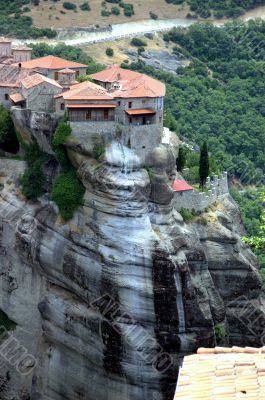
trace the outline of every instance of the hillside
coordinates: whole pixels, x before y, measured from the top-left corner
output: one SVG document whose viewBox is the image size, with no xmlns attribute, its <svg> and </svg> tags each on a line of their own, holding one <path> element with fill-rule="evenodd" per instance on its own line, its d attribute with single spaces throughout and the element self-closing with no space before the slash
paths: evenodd
<svg viewBox="0 0 265 400">
<path fill-rule="evenodd" d="M 56 30 L 59 28 L 75 27 L 81 27 L 93 25 L 104 26 L 124 22 L 151 18 L 167 19 L 176 18 L 184 18 L 188 15 L 201 18 L 219 18 L 226 17 L 231 18 L 238 17 L 249 11 L 251 16 L 259 16 L 263 11 L 260 6 L 265 4 L 265 0 L 248 0 L 244 2 L 239 6 L 236 1 L 228 2 L 224 0 L 217 3 L 210 0 L 189 0 L 185 1 L 177 0 L 147 0 L 127 1 L 123 3 L 119 0 L 107 0 L 102 2 L 98 0 L 93 0 L 87 1 L 81 0 L 77 0 L 70 2 L 65 2 L 62 0 L 39 0 L 35 1 L 23 0 L 18 0 L 13 3 L 14 7 L 6 6 L 2 7 L 2 11 L 6 9 L 18 12 L 23 10 L 23 15 L 32 18 L 33 26 L 40 28 L 50 28 Z M 127 7 L 130 12 L 125 12 Z"/>
<path fill-rule="evenodd" d="M 44 27 L 49 27 L 54 29 L 71 27 L 74 26 L 86 26 L 93 25 L 106 26 L 106 25 L 151 18 L 150 17 L 150 12 L 154 13 L 159 17 L 157 18 L 165 19 L 181 17 L 185 17 L 189 11 L 189 8 L 185 5 L 179 5 L 169 4 L 164 0 L 147 0 L 143 1 L 139 0 L 130 2 L 134 5 L 134 14 L 129 17 L 125 16 L 123 10 L 118 7 L 120 14 L 118 15 L 102 16 L 101 13 L 104 10 L 110 11 L 112 7 L 117 7 L 117 4 L 109 3 L 105 2 L 107 6 L 103 7 L 101 0 L 92 0 L 88 1 L 91 11 L 82 11 L 80 7 L 84 2 L 84 0 L 76 0 L 72 2 L 77 6 L 76 10 L 66 10 L 63 6 L 63 1 L 61 0 L 56 2 L 52 1 L 40 1 L 39 6 L 31 6 L 31 12 L 27 13 L 27 15 L 32 17 L 35 26 L 43 28 Z"/>
</svg>

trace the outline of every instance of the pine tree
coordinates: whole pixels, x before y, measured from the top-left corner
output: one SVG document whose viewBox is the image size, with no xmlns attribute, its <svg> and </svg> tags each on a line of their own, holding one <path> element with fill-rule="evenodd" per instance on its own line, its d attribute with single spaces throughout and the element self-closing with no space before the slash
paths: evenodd
<svg viewBox="0 0 265 400">
<path fill-rule="evenodd" d="M 176 163 L 177 167 L 177 171 L 181 172 L 184 168 L 186 163 L 186 155 L 185 151 L 183 147 L 180 147 L 179 150 L 178 159 L 177 157 Z"/>
<path fill-rule="evenodd" d="M 202 146 L 200 152 L 200 162 L 199 169 L 200 183 L 200 187 L 204 188 L 206 183 L 206 180 L 209 175 L 209 162 L 208 149 L 207 142 L 205 141 Z"/>
</svg>

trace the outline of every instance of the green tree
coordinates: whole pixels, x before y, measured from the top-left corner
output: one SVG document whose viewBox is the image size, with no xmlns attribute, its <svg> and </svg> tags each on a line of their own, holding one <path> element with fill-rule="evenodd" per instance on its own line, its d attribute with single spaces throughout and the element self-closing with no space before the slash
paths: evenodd
<svg viewBox="0 0 265 400">
<path fill-rule="evenodd" d="M 186 163 L 186 154 L 185 150 L 183 146 L 182 145 L 179 149 L 179 152 L 178 157 L 176 161 L 177 169 L 177 171 L 181 172 L 184 168 Z"/>
<path fill-rule="evenodd" d="M 260 233 L 256 236 L 248 237 L 244 237 L 243 240 L 255 249 L 259 250 L 261 249 L 265 249 L 265 207 L 262 212 L 261 218 L 261 222 L 259 232 Z M 264 205 L 265 203 L 265 192 L 262 192 L 260 198 Z"/>
<path fill-rule="evenodd" d="M 199 169 L 200 183 L 200 187 L 205 187 L 207 176 L 208 178 L 210 170 L 209 165 L 209 159 L 207 142 L 205 141 L 202 146 L 200 150 L 200 156 Z"/>
</svg>

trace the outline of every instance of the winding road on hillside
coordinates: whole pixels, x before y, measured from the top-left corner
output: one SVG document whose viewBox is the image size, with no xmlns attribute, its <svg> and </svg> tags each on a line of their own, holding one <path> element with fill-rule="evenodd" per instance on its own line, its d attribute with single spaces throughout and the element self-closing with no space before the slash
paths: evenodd
<svg viewBox="0 0 265 400">
<path fill-rule="evenodd" d="M 61 30 L 58 35 L 58 38 L 54 40 L 48 39 L 42 41 L 54 45 L 61 43 L 74 46 L 79 46 L 91 43 L 110 42 L 122 38 L 138 36 L 148 33 L 164 32 L 173 28 L 174 27 L 187 27 L 199 21 L 197 19 L 177 18 L 173 19 L 153 20 L 151 19 L 112 25 L 111 29 L 106 31 L 88 32 L 80 28 L 80 31 L 78 28 L 67 30 Z M 255 18 L 259 17 L 265 19 L 265 7 L 258 7 L 257 9 L 250 11 L 240 18 L 245 21 L 251 18 Z M 22 41 L 17 40 L 17 43 L 29 43 L 40 42 L 40 40 L 32 40 Z M 219 26 L 223 25 L 226 21 L 216 21 L 210 21 Z"/>
</svg>

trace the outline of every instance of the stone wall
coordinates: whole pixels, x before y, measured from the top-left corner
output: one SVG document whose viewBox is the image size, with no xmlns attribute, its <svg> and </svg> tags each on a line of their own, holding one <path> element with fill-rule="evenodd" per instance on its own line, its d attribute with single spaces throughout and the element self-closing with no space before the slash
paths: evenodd
<svg viewBox="0 0 265 400">
<path fill-rule="evenodd" d="M 228 183 L 227 172 L 223 172 L 220 177 L 216 176 L 212 178 L 208 177 L 206 185 L 208 192 L 197 192 L 195 191 L 175 192 L 174 199 L 174 206 L 178 211 L 182 208 L 198 211 L 203 211 L 217 201 L 219 197 L 225 194 L 229 193 Z"/>
<path fill-rule="evenodd" d="M 95 144 L 100 143 L 108 144 L 115 140 L 135 151 L 141 160 L 142 164 L 145 164 L 146 158 L 154 148 L 158 146 L 161 142 L 162 131 L 159 125 L 153 124 L 154 125 L 125 126 L 116 122 L 97 122 L 89 121 L 91 122 L 84 121 L 86 122 L 69 122 L 72 129 L 72 135 L 78 139 L 81 137 L 88 142 L 95 141 Z M 87 134 L 87 139 L 85 139 L 85 134 Z"/>
</svg>

